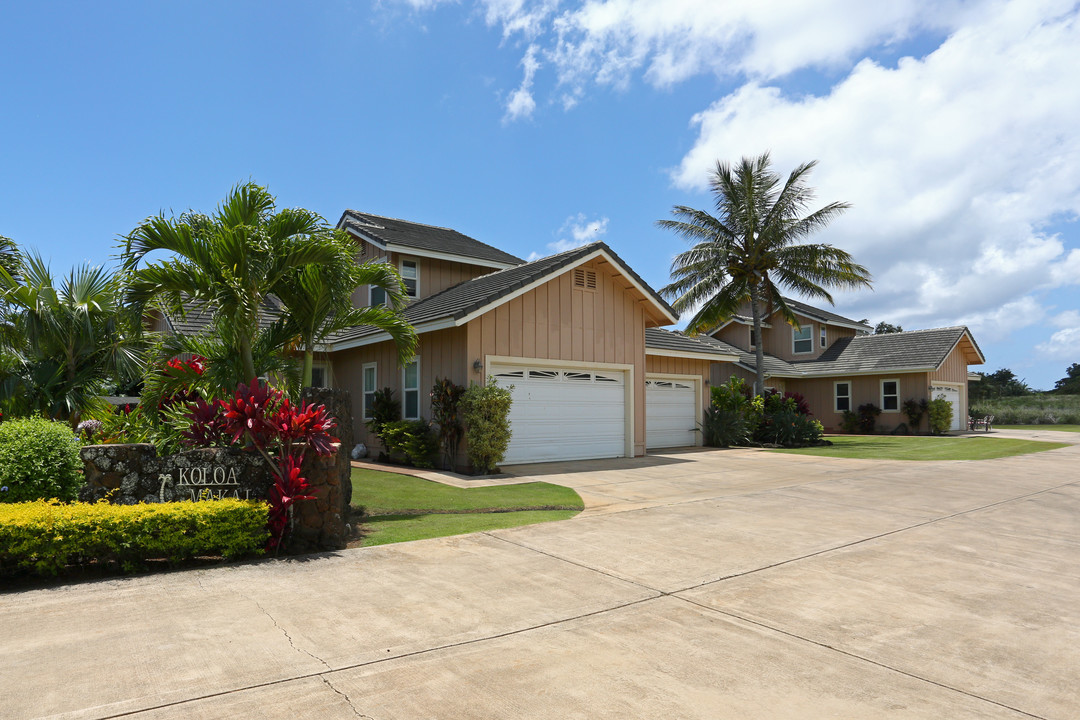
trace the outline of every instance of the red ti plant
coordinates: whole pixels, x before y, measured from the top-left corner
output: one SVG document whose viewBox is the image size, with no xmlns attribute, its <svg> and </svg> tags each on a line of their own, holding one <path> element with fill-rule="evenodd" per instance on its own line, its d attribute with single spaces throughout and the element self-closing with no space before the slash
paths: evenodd
<svg viewBox="0 0 1080 720">
<path fill-rule="evenodd" d="M 269 492 L 270 510 L 268 524 L 271 534 L 268 550 L 278 550 L 287 530 L 291 507 L 298 501 L 314 499 L 309 493 L 310 486 L 300 473 L 306 451 L 310 449 L 319 455 L 329 455 L 338 439 L 329 434 L 336 424 L 322 405 L 316 406 L 304 403 L 297 409 L 280 391 L 253 379 L 250 385 L 240 384 L 232 398 L 208 404 L 200 399 L 189 406 L 188 419 L 192 421 L 191 429 L 183 435 L 190 445 L 205 446 L 222 443 L 253 448 L 262 455 L 276 478 Z"/>
</svg>

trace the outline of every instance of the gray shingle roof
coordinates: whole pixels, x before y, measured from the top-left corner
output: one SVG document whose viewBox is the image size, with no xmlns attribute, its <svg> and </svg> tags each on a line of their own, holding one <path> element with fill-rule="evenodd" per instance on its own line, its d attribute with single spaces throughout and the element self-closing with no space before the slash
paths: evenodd
<svg viewBox="0 0 1080 720">
<path fill-rule="evenodd" d="M 651 294 L 652 298 L 676 318 L 678 314 L 603 242 L 595 242 L 578 248 L 468 280 L 431 296 L 414 301 L 405 310 L 405 318 L 414 325 L 440 320 L 458 320 L 533 282 L 552 274 L 597 250 L 603 248 L 622 269 Z M 377 329 L 367 326 L 342 331 L 327 339 L 328 346 L 379 334 Z"/>
<path fill-rule="evenodd" d="M 741 351 L 730 345 L 706 336 L 687 336 L 679 332 L 671 331 L 659 328 L 645 328 L 645 343 L 647 348 L 685 352 L 701 353 L 718 356 L 718 360 L 725 356 L 739 355 Z"/>
<path fill-rule="evenodd" d="M 876 335 L 860 335 L 835 341 L 818 359 L 789 363 L 771 356 L 765 356 L 765 371 L 772 375 L 796 377 L 853 373 L 876 373 L 914 371 L 938 367 L 966 333 L 977 351 L 982 354 L 966 327 L 959 326 Z M 745 354 L 739 362 L 752 369 L 756 366 L 753 354 Z"/>
<path fill-rule="evenodd" d="M 521 265 L 524 260 L 451 229 L 349 210 L 346 210 L 338 224 L 339 228 L 368 236 L 392 250 L 409 249 L 435 251 L 483 261 L 509 265 Z"/>
<path fill-rule="evenodd" d="M 790 298 L 785 297 L 784 300 L 793 311 L 824 323 L 848 325 L 871 333 L 873 328 L 866 324 L 807 304 Z M 752 319 L 748 307 L 744 306 L 733 318 L 745 323 L 751 323 Z M 766 322 L 762 326 L 768 326 Z"/>
<path fill-rule="evenodd" d="M 189 298 L 185 298 L 183 302 L 184 315 L 163 311 L 170 327 L 178 334 L 191 336 L 199 333 L 211 325 L 212 317 L 212 312 L 206 304 L 193 301 Z M 259 315 L 259 329 L 266 329 L 282 315 L 283 307 L 275 296 L 266 296 L 263 301 Z"/>
</svg>

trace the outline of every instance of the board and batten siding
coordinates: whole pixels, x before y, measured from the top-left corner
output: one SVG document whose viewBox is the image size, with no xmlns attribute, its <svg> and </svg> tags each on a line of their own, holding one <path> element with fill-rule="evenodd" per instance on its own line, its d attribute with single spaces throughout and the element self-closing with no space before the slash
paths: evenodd
<svg viewBox="0 0 1080 720">
<path fill-rule="evenodd" d="M 493 268 L 461 262 L 457 262 L 410 255 L 406 252 L 386 252 L 368 242 L 363 242 L 363 255 L 357 254 L 357 263 L 383 261 L 391 263 L 395 269 L 400 270 L 400 262 L 403 257 L 417 262 L 419 279 L 419 298 L 428 297 L 467 280 L 494 272 Z M 369 303 L 369 285 L 362 285 L 355 291 L 352 298 L 354 307 L 366 307 Z"/>
<path fill-rule="evenodd" d="M 804 379 L 788 379 L 787 391 L 801 393 L 806 399 L 815 419 L 819 420 L 827 431 L 833 432 L 841 430 L 842 414 L 835 411 L 834 382 L 849 382 L 851 387 L 850 406 L 853 413 L 859 406 L 870 403 L 880 408 L 882 404 L 881 395 L 881 380 L 899 380 L 898 411 L 882 412 L 877 418 L 877 430 L 886 432 L 894 429 L 901 423 L 907 423 L 907 418 L 902 411 L 903 402 L 913 398 L 917 400 L 927 397 L 929 385 L 927 373 L 888 373 L 873 375 L 859 375 L 847 377 L 814 378 Z M 927 430 L 927 421 L 924 416 L 917 431 Z"/>
<path fill-rule="evenodd" d="M 711 381 L 711 366 L 715 363 L 711 361 L 698 359 L 652 355 L 646 355 L 646 362 L 645 369 L 647 374 L 692 375 L 701 377 L 700 385 L 702 392 L 702 407 L 708 407 L 711 401 L 709 385 Z"/>
<path fill-rule="evenodd" d="M 742 378 L 747 388 L 753 388 L 757 375 L 752 371 L 729 362 L 712 363 L 710 375 L 710 381 L 713 386 L 726 385 L 732 376 Z M 786 391 L 787 379 L 770 377 L 766 375 L 765 382 L 766 387 L 770 387 L 782 392 Z"/>
<path fill-rule="evenodd" d="M 968 396 L 968 365 L 959 343 L 949 354 L 938 370 L 929 375 L 929 384 L 940 383 L 960 386 L 960 418 L 965 423 L 968 416 L 969 407 Z"/>
<path fill-rule="evenodd" d="M 335 386 L 349 390 L 353 412 L 354 442 L 363 442 L 370 448 L 378 448 L 379 442 L 367 428 L 362 418 L 363 402 L 363 364 L 377 362 L 377 389 L 392 388 L 395 399 L 402 400 L 402 370 L 394 343 L 387 341 L 372 345 L 331 353 Z M 437 377 L 450 379 L 460 385 L 467 385 L 471 379 L 478 379 L 466 362 L 466 328 L 451 328 L 419 335 L 417 355 L 420 359 L 420 416 L 427 419 L 431 417 L 430 391 Z"/>
<path fill-rule="evenodd" d="M 488 373 L 488 357 L 531 359 L 595 364 L 600 366 L 627 365 L 632 367 L 633 429 L 633 453 L 641 456 L 645 451 L 645 348 L 644 331 L 647 324 L 656 325 L 644 298 L 604 260 L 596 259 L 581 267 L 596 271 L 596 290 L 579 289 L 573 286 L 573 273 L 568 271 L 467 323 L 469 365 L 479 359 Z"/>
</svg>

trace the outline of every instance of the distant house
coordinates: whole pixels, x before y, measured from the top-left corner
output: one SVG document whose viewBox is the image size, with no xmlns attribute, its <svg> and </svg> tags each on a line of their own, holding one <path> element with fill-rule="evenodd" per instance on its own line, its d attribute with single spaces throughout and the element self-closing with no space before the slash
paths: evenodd
<svg viewBox="0 0 1080 720">
<path fill-rule="evenodd" d="M 883 411 L 878 418 L 878 428 L 888 431 L 908 421 L 901 408 L 906 400 L 925 401 L 942 395 L 953 404 L 953 431 L 967 428 L 969 365 L 983 364 L 986 360 L 967 327 L 952 327 L 874 335 L 870 326 L 794 300 L 784 299 L 800 321 L 798 329 L 788 324 L 777 311 L 764 320 L 762 332 L 766 386 L 784 392 L 797 392 L 805 396 L 815 417 L 829 430 L 839 430 L 844 410 L 856 411 L 859 406 L 870 403 Z M 712 383 L 725 383 L 733 375 L 753 383 L 756 371 L 752 322 L 747 312 L 733 317 L 708 334 L 693 339 L 739 355 L 738 361 L 713 365 Z M 913 431 L 928 430 L 926 416 Z"/>
</svg>

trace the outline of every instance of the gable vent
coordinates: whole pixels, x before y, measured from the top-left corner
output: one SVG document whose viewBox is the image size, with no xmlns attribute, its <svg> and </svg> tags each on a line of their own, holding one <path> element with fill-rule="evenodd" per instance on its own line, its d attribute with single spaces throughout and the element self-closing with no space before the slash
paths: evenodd
<svg viewBox="0 0 1080 720">
<path fill-rule="evenodd" d="M 574 271 L 574 287 L 592 290 L 597 289 L 597 276 L 595 271 L 577 267 Z"/>
</svg>

